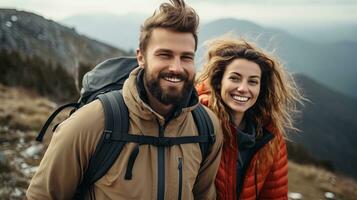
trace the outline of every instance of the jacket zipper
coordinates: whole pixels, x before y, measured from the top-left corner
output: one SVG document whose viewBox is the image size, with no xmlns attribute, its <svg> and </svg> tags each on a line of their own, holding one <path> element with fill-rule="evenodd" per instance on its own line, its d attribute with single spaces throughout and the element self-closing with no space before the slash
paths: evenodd
<svg viewBox="0 0 357 200">
<path fill-rule="evenodd" d="M 245 177 L 246 179 L 246 173 L 253 158 L 256 153 L 271 140 L 275 137 L 274 136 L 272 133 L 268 133 L 266 136 L 264 136 L 262 140 L 254 146 L 250 154 L 247 159 L 245 164 L 242 169 L 242 173 L 243 173 L 241 180 L 238 180 L 237 178 L 237 186 L 236 184 L 237 190 L 236 188 L 237 194 L 237 199 L 240 199 L 240 196 L 243 188 Z"/>
<path fill-rule="evenodd" d="M 163 146 L 158 146 L 158 182 L 157 199 L 160 200 L 164 200 L 165 192 L 165 147 Z M 163 126 L 158 122 L 159 126 L 159 137 L 163 137 L 164 135 L 164 131 L 165 127 Z"/>
<path fill-rule="evenodd" d="M 179 158 L 178 168 L 179 182 L 179 187 L 178 196 L 178 200 L 181 200 L 182 198 L 182 158 Z"/>
</svg>

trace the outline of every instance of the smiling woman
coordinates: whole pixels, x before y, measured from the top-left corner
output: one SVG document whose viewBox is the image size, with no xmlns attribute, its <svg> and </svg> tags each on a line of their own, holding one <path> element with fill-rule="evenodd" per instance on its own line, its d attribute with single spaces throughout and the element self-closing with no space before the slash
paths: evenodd
<svg viewBox="0 0 357 200">
<path fill-rule="evenodd" d="M 230 108 L 233 120 L 238 126 L 242 120 L 244 113 L 251 107 L 255 104 L 259 95 L 260 89 L 261 70 L 258 64 L 252 61 L 245 59 L 237 58 L 230 63 L 226 68 L 223 74 L 221 82 L 221 90 L 220 94 L 223 102 Z"/>
<path fill-rule="evenodd" d="M 296 110 L 295 104 L 302 99 L 292 79 L 275 59 L 245 40 L 227 39 L 219 39 L 212 42 L 208 47 L 208 59 L 199 78 L 197 87 L 201 102 L 209 106 L 219 117 L 225 138 L 220 166 L 216 179 L 218 199 L 265 199 L 287 199 L 287 154 L 284 133 L 287 128 L 294 129 L 292 121 L 292 115 Z"/>
</svg>

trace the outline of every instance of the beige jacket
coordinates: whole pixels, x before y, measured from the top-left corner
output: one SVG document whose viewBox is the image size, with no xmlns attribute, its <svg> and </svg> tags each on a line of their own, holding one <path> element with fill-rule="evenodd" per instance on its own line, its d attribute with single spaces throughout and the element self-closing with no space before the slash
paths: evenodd
<svg viewBox="0 0 357 200">
<path fill-rule="evenodd" d="M 28 199 L 71 199 L 87 167 L 89 160 L 93 154 L 97 144 L 102 135 L 104 126 L 104 113 L 100 101 L 96 100 L 77 111 L 69 118 L 59 125 L 35 175 L 32 179 L 26 194 Z M 219 164 L 223 138 L 218 120 L 214 114 L 207 109 L 215 128 L 216 141 L 205 161 L 201 164 L 201 153 L 199 144 L 183 144 L 164 148 L 164 195 L 165 199 L 178 199 L 179 187 L 179 173 L 178 168 L 180 159 L 182 166 L 182 199 L 216 199 L 216 191 L 214 182 Z M 136 144 L 127 142 L 111 169 L 93 185 L 96 199 L 126 199 L 158 199 L 158 147 L 151 145 L 141 145 L 132 170 L 132 180 L 124 180 L 128 159 Z M 124 100 L 129 110 L 130 124 L 128 133 L 158 136 L 159 130 L 159 122 L 162 126 L 166 120 L 158 114 L 142 101 L 136 87 L 136 78 L 140 70 L 136 68 L 125 83 L 123 89 Z M 181 114 L 167 123 L 164 132 L 165 136 L 173 137 L 198 135 L 194 121 L 190 111 L 197 105 L 183 108 Z"/>
</svg>

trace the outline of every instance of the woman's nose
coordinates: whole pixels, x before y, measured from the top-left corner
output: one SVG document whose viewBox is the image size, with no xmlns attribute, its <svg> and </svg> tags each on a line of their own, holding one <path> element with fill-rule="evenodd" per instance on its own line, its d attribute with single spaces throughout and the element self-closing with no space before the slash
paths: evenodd
<svg viewBox="0 0 357 200">
<path fill-rule="evenodd" d="M 239 85 L 237 89 L 239 92 L 246 92 L 248 90 L 248 86 L 246 82 L 244 81 L 242 81 Z"/>
</svg>

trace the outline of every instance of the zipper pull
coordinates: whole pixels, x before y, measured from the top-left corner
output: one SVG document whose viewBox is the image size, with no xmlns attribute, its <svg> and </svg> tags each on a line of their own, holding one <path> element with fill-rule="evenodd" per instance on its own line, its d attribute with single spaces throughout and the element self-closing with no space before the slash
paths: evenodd
<svg viewBox="0 0 357 200">
<path fill-rule="evenodd" d="M 181 170 L 182 168 L 182 158 L 179 158 L 179 160 L 178 169 Z"/>
</svg>

